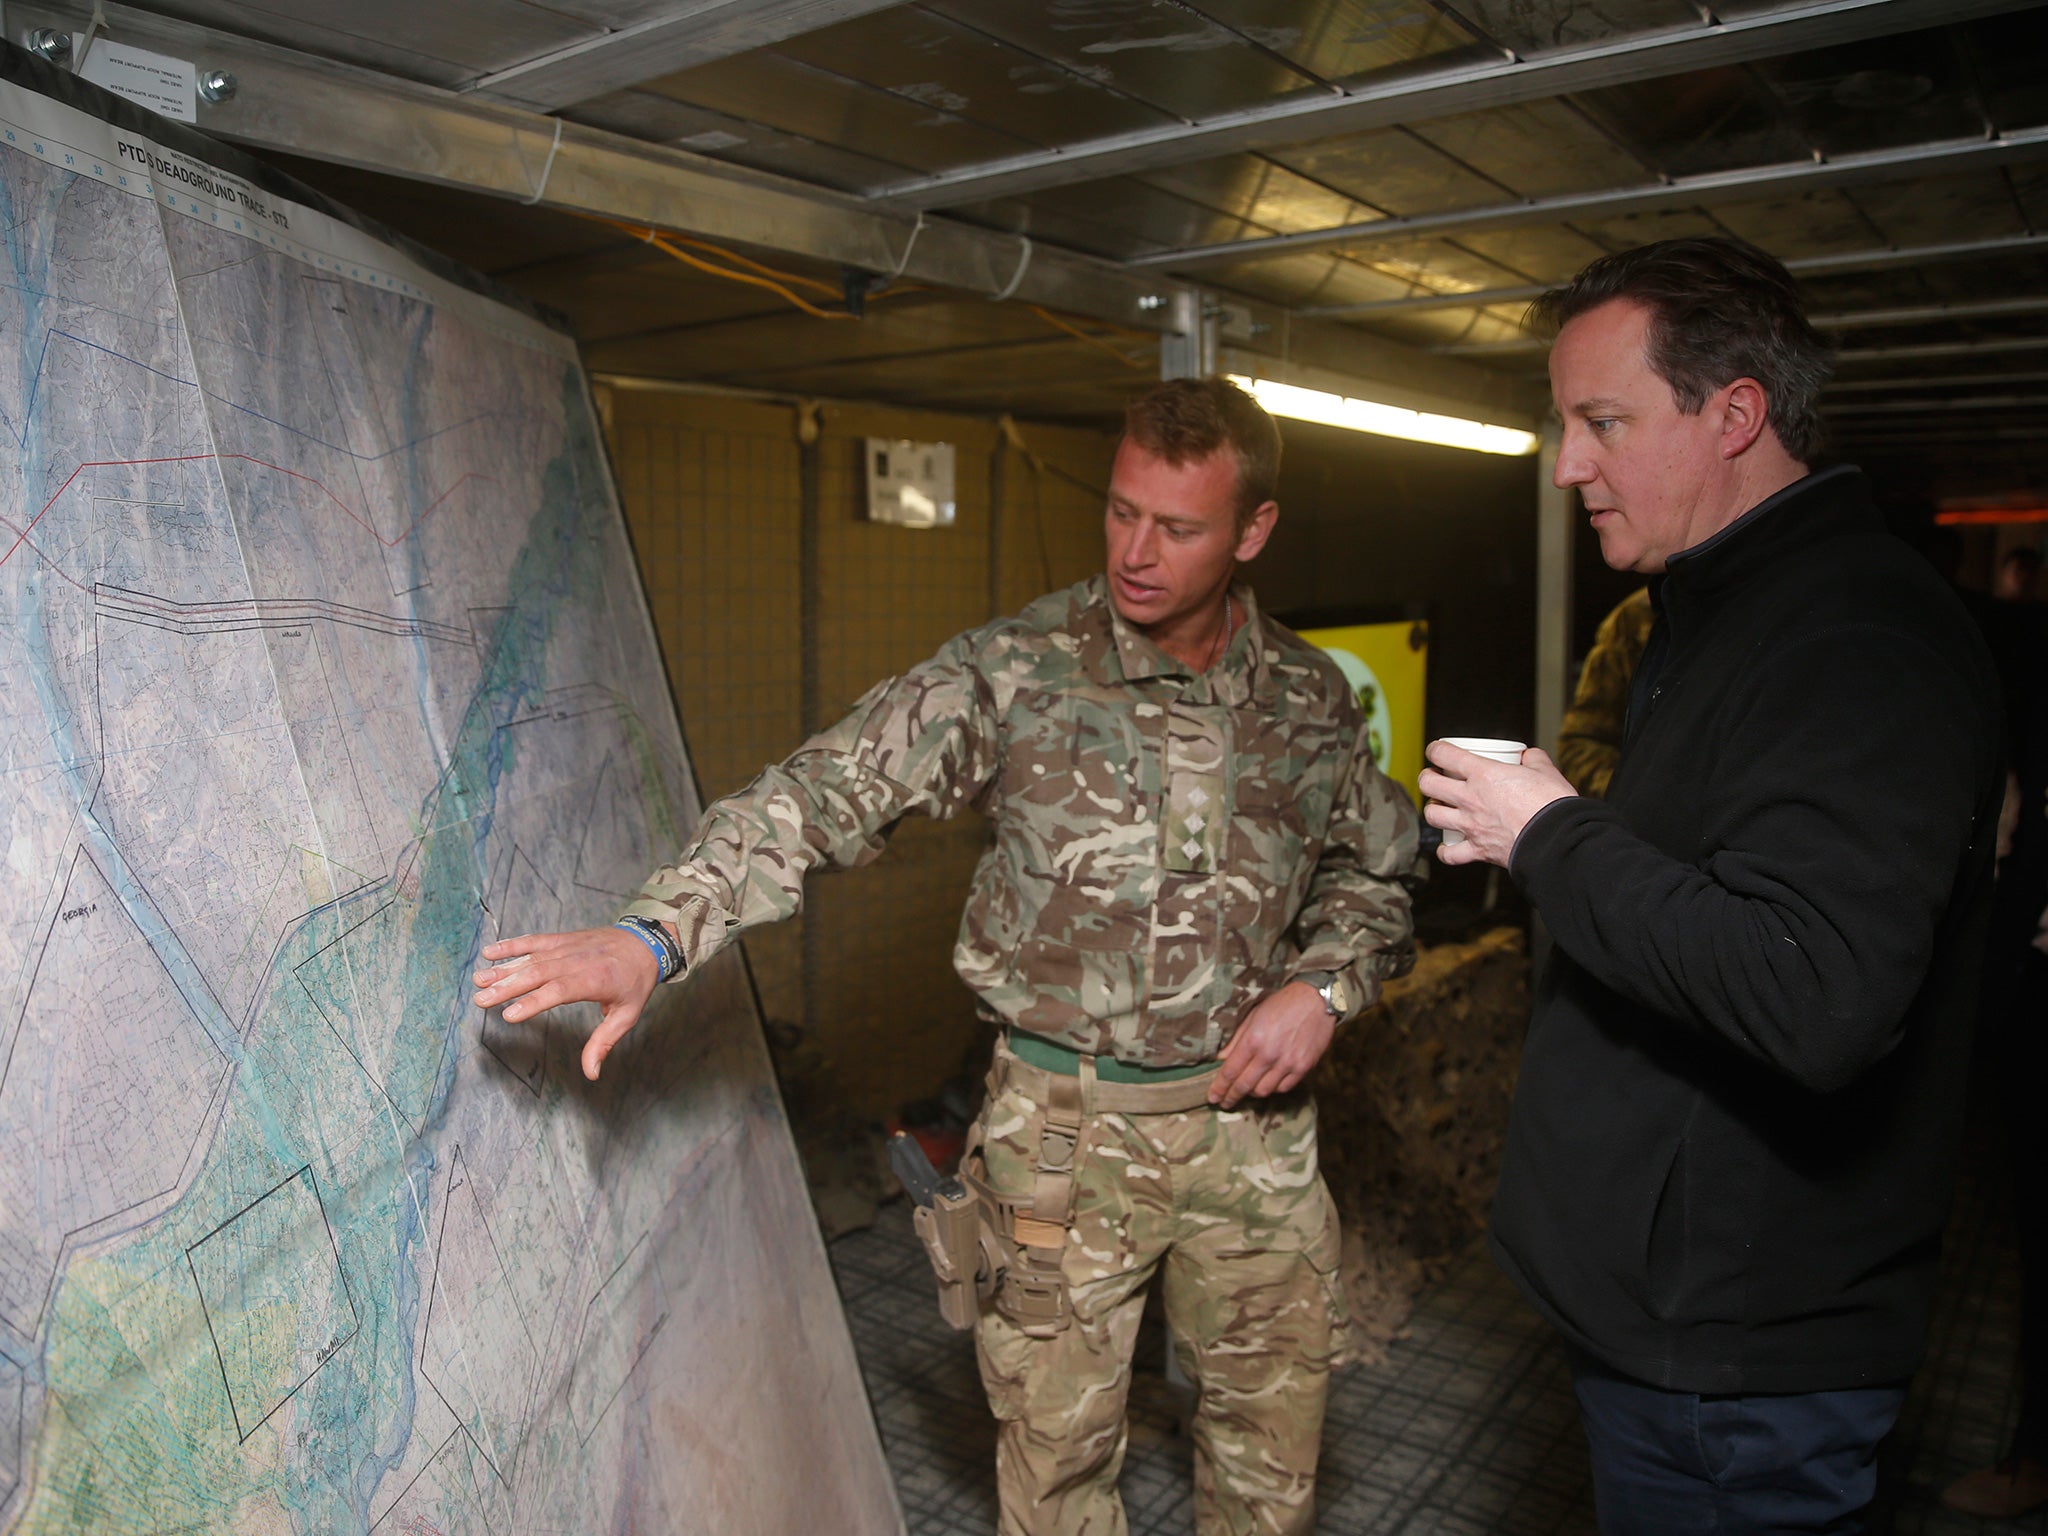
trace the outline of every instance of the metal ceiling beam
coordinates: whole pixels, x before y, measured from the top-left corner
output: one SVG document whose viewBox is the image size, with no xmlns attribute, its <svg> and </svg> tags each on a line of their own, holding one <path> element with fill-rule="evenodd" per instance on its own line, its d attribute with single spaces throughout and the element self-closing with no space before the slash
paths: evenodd
<svg viewBox="0 0 2048 1536">
<path fill-rule="evenodd" d="M 1980 319 L 2048 312 L 2048 295 L 1957 303 L 1943 303 L 1811 316 L 1810 321 L 1818 328 L 1835 330 L 1898 325 L 1914 325 L 1956 320 Z"/>
<path fill-rule="evenodd" d="M 1549 51 L 1533 58 L 1488 56 L 1404 71 L 1398 78 L 1358 83 L 1334 97 L 1316 92 L 1192 123 L 1173 123 L 894 182 L 870 189 L 870 197 L 908 207 L 956 206 L 1239 152 L 1346 134 L 1766 58 L 1974 19 L 2022 8 L 2026 0 L 1808 0 L 1769 12 Z"/>
<path fill-rule="evenodd" d="M 1933 397 L 1867 402 L 1828 403 L 1822 406 L 1823 413 L 1832 416 L 1902 414 L 1938 414 L 1953 411 L 1976 411 L 2048 408 L 2048 394 L 2009 394 L 1956 397 Z"/>
<path fill-rule="evenodd" d="M 2048 384 L 2048 372 L 2034 371 L 2005 372 L 1945 375 L 1927 374 L 1880 379 L 1832 380 L 1827 388 L 1830 395 L 1846 392 L 1875 392 L 1902 389 L 1925 389 Z"/>
<path fill-rule="evenodd" d="M 1887 247 L 1864 251 L 1785 260 L 1787 271 L 1804 276 L 1877 269 L 1956 259 L 1977 258 L 2048 250 L 2048 233 L 2030 233 L 2021 235 L 1911 247 Z M 1548 285 L 1535 284 L 1416 295 L 1395 299 L 1300 308 L 1292 311 L 1299 318 L 1355 318 L 1379 317 L 1534 300 L 1548 290 Z"/>
<path fill-rule="evenodd" d="M 639 22 L 481 76 L 465 89 L 485 98 L 540 111 L 551 112 L 690 67 L 737 54 L 893 6 L 900 0 L 685 0 Z"/>
<path fill-rule="evenodd" d="M 237 76 L 233 97 L 197 107 L 201 130 L 245 144 L 569 212 L 597 215 L 923 282 L 965 295 L 984 294 L 1164 334 L 1179 298 L 1199 291 L 1159 275 L 1130 273 L 1115 263 L 941 217 L 910 215 L 803 183 L 512 107 L 391 77 L 116 4 L 104 5 L 107 35 Z M 1452 415 L 1530 407 L 1526 388 L 1493 372 L 1368 335 L 1354 326 L 1291 321 L 1269 305 L 1243 307 L 1260 349 L 1313 359 L 1351 381 L 1351 394 L 1425 388 Z M 18 0 L 5 6 L 6 33 L 17 40 L 39 26 L 83 29 L 93 12 L 86 4 Z"/>
<path fill-rule="evenodd" d="M 1902 361 L 1941 357 L 2048 350 L 2048 335 L 1920 344 L 1844 350 L 1836 355 L 1837 366 L 1851 366 L 1868 363 Z"/>
<path fill-rule="evenodd" d="M 1145 302 L 1180 290 L 1171 280 L 1123 272 L 1115 264 L 940 217 L 914 218 L 801 182 L 324 59 L 115 4 L 105 5 L 107 36 L 233 73 L 238 88 L 226 101 L 197 104 L 200 129 L 244 144 L 578 213 L 669 229 L 975 293 L 1007 297 L 1156 332 L 1167 306 Z M 6 5 L 7 32 L 14 40 L 43 25 L 82 29 L 92 11 L 85 5 L 28 2 Z"/>
<path fill-rule="evenodd" d="M 1440 213 L 1386 218 L 1312 230 L 1162 251 L 1123 263 L 1132 270 L 1186 270 L 1343 246 L 1350 248 L 1456 233 L 1558 223 L 1580 218 L 1605 218 L 1704 203 L 1722 203 L 1831 186 L 1982 171 L 2048 154 L 2048 127 L 2028 127 L 1988 138 L 1940 141 L 1889 149 L 1730 170 L 1544 198 L 1533 198 Z"/>
<path fill-rule="evenodd" d="M 1921 431 L 1899 431 L 1892 425 L 1871 423 L 1870 432 L 1881 435 L 1861 437 L 1851 433 L 1834 433 L 1838 440 L 1857 441 L 1876 448 L 1927 446 L 1954 443 L 1986 441 L 2038 442 L 2042 432 L 2038 426 L 2000 427 L 1957 424 Z"/>
</svg>

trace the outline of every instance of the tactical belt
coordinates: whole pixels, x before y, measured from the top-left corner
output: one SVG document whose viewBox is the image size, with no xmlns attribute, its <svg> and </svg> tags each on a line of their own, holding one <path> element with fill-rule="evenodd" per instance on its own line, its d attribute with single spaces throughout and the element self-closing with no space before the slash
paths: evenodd
<svg viewBox="0 0 2048 1536">
<path fill-rule="evenodd" d="M 1077 1065 L 1075 1071 L 1048 1070 L 1041 1054 L 1042 1038 L 1029 1036 L 1023 1051 L 1018 1049 L 1014 1034 L 997 1053 L 991 1089 L 1013 1086 L 1035 1102 L 1047 1107 L 1049 1125 L 1055 1105 L 1068 1098 L 1079 1099 L 1079 1085 L 1085 1080 L 1093 1084 L 1088 1106 L 1093 1112 L 1139 1114 L 1183 1112 L 1207 1106 L 1209 1092 L 1220 1064 L 1211 1061 L 1189 1069 L 1163 1069 L 1170 1074 L 1138 1082 L 1116 1081 L 1102 1076 L 1100 1059 L 1071 1052 Z M 1025 1058 L 1025 1050 L 1040 1058 L 1039 1063 Z"/>
<path fill-rule="evenodd" d="M 1079 1076 L 1081 1053 L 1060 1042 L 1010 1026 L 1004 1032 L 1004 1038 L 1012 1053 L 1022 1061 L 1057 1074 L 1072 1077 Z M 1215 1061 L 1157 1067 L 1128 1063 L 1109 1056 L 1096 1056 L 1097 1081 L 1104 1083 L 1152 1084 L 1176 1081 L 1212 1073 L 1218 1065 Z"/>
<path fill-rule="evenodd" d="M 949 1208 L 918 1224 L 939 1279 L 942 1312 L 955 1327 L 972 1327 L 975 1290 L 1028 1336 L 1050 1339 L 1064 1329 L 1072 1314 L 1061 1263 L 1073 1217 L 1077 1171 L 1085 1156 L 1089 1123 L 1096 1114 L 1163 1114 L 1205 1109 L 1218 1064 L 1202 1064 L 1194 1073 L 1138 1082 L 1103 1081 L 1098 1075 L 1098 1058 L 1071 1052 L 1077 1071 L 1058 1072 L 1022 1059 L 1009 1039 L 999 1040 L 987 1083 L 990 1099 L 1012 1087 L 1043 1109 L 1043 1123 L 1030 1196 L 1006 1199 L 986 1183 L 979 1124 L 970 1131 L 959 1175 L 979 1211 Z M 1031 1036 L 1025 1049 L 1054 1044 Z"/>
</svg>

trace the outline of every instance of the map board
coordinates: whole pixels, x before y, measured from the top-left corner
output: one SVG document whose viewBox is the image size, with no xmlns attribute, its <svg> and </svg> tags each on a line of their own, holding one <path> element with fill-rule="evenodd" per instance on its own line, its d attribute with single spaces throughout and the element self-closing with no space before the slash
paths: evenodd
<svg viewBox="0 0 2048 1536">
<path fill-rule="evenodd" d="M 0 1296 L 0 1530 L 21 1532 L 744 1533 L 899 1531 L 902 1524 L 736 953 L 672 989 L 593 1086 L 575 1068 L 588 1018 L 561 1012 L 521 1027 L 470 1008 L 468 975 L 490 937 L 608 920 L 699 811 L 574 344 L 550 325 L 239 155 L 9 51 L 0 63 L 0 433 Z"/>
</svg>

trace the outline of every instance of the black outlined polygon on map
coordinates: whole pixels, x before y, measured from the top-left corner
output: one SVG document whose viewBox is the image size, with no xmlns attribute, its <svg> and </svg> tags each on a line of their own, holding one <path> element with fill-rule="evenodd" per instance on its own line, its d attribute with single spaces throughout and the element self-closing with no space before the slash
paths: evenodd
<svg viewBox="0 0 2048 1536">
<path fill-rule="evenodd" d="M 63 1252 L 75 1237 L 147 1207 L 178 1189 L 229 1065 L 90 852 L 75 850 L 58 910 L 39 948 L 29 986 L 0 1060 L 0 1316 L 25 1339 L 37 1337 Z"/>
<path fill-rule="evenodd" d="M 239 1439 L 244 1442 L 325 1367 L 356 1336 L 360 1321 L 312 1168 L 307 1164 L 250 1202 L 188 1248 L 186 1254 Z M 281 1313 L 293 1319 L 288 1331 L 276 1325 Z"/>
</svg>

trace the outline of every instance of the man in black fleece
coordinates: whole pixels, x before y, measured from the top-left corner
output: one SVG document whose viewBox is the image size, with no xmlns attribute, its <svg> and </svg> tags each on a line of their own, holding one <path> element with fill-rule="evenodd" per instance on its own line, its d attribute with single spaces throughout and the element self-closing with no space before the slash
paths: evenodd
<svg viewBox="0 0 2048 1536">
<path fill-rule="evenodd" d="M 1622 754 L 1604 801 L 1579 797 L 1540 750 L 1502 766 L 1435 742 L 1422 781 L 1430 823 L 1465 833 L 1441 857 L 1509 868 L 1557 940 L 1525 1049 L 1491 1233 L 1496 1258 L 1569 1342 L 1605 1533 L 1856 1532 L 1874 1487 L 1874 1458 L 1922 1354 L 1958 1134 L 2002 780 L 1996 673 L 1960 602 L 1910 549 L 1886 534 L 1861 473 L 1847 466 L 1818 470 L 1817 398 L 1830 361 L 1781 265 L 1739 241 L 1688 238 L 1603 257 L 1538 306 L 1557 333 L 1549 367 L 1563 436 L 1555 483 L 1579 488 L 1608 565 L 1650 575 L 1658 617 L 1633 685 Z"/>
</svg>

